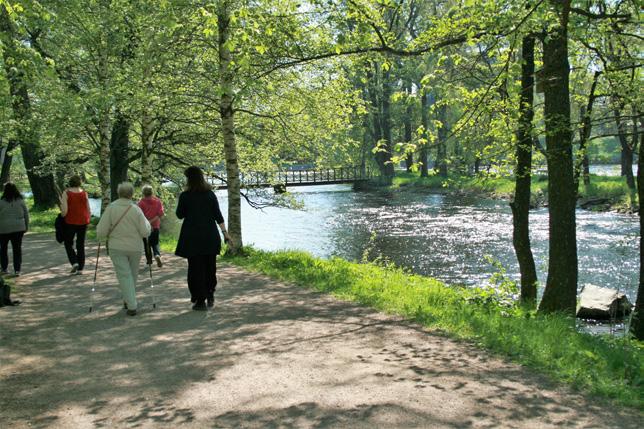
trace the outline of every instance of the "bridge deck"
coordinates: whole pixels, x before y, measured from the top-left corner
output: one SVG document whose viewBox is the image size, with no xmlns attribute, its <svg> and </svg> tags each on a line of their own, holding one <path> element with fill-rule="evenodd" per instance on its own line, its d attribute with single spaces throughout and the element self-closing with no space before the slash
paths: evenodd
<svg viewBox="0 0 644 429">
<path fill-rule="evenodd" d="M 242 188 L 268 188 L 281 185 L 286 187 L 303 186 L 314 186 L 353 183 L 370 179 L 374 177 L 373 172 L 369 169 L 362 169 L 358 167 L 353 167 L 349 168 L 341 168 L 321 170 L 304 170 L 284 171 L 268 173 L 255 172 L 242 174 L 240 178 Z M 227 182 L 225 177 L 214 175 L 209 177 L 209 183 L 218 190 L 227 189 Z"/>
</svg>

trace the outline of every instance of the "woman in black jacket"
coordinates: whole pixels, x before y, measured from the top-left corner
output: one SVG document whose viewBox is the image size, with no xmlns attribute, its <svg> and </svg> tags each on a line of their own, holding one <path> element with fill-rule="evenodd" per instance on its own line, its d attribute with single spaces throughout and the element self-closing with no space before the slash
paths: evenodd
<svg viewBox="0 0 644 429">
<path fill-rule="evenodd" d="M 184 173 L 187 179 L 186 190 L 180 194 L 176 214 L 178 218 L 183 220 L 175 254 L 188 259 L 188 274 L 187 279 L 193 305 L 193 310 L 203 311 L 210 307 L 214 306 L 214 292 L 217 284 L 216 275 L 216 257 L 221 251 L 221 240 L 217 227 L 217 223 L 226 241 L 230 240 L 216 196 L 205 180 L 202 172 L 197 166 L 191 166 L 186 169 Z"/>
</svg>

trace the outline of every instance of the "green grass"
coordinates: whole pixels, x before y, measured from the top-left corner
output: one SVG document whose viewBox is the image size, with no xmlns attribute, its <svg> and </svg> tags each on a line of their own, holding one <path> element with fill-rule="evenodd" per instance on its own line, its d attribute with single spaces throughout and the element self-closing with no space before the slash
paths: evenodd
<svg viewBox="0 0 644 429">
<path fill-rule="evenodd" d="M 33 204 L 33 199 L 28 198 L 26 201 L 29 212 L 30 222 L 29 228 L 30 232 L 42 233 L 54 231 L 54 222 L 60 210 L 58 208 L 54 208 L 45 210 L 38 209 L 34 209 Z"/>
<path fill-rule="evenodd" d="M 292 251 L 267 252 L 250 249 L 245 257 L 223 258 L 228 262 L 252 270 L 261 272 L 275 278 L 289 281 L 387 312 L 403 316 L 456 338 L 472 341 L 478 345 L 545 373 L 551 377 L 592 394 L 614 399 L 620 404 L 644 409 L 644 349 L 641 343 L 628 340 L 580 333 L 575 329 L 574 320 L 561 316 L 538 316 L 521 308 L 503 309 L 499 307 L 474 304 L 468 298 L 470 291 L 449 287 L 434 279 L 407 273 L 400 269 L 369 264 L 358 264 L 335 258 L 327 260 L 313 257 L 307 253 Z"/>
<path fill-rule="evenodd" d="M 446 178 L 432 176 L 424 178 L 418 177 L 418 173 L 398 173 L 393 180 L 392 187 L 398 188 L 421 189 L 429 189 L 439 191 L 455 191 L 481 194 L 497 198 L 509 198 L 513 196 L 515 185 L 514 179 L 509 177 L 487 177 L 453 176 Z M 628 188 L 623 177 L 591 175 L 591 183 L 588 187 L 582 184 L 580 188 L 580 198 L 604 198 L 610 201 L 611 206 L 615 208 L 627 208 L 631 206 L 631 201 L 635 200 L 635 196 Z M 547 190 L 548 182 L 546 178 L 542 176 L 533 177 L 531 188 L 532 198 L 534 203 L 544 202 L 547 198 Z"/>
</svg>

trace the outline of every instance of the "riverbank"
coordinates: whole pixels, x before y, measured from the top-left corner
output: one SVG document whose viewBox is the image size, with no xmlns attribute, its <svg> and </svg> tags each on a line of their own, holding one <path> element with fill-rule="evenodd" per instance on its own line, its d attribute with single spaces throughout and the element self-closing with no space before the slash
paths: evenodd
<svg viewBox="0 0 644 429">
<path fill-rule="evenodd" d="M 444 178 L 436 175 L 422 178 L 415 174 L 405 172 L 396 174 L 390 187 L 401 190 L 442 192 L 460 194 L 471 194 L 500 199 L 511 199 L 514 193 L 515 183 L 513 179 L 505 177 L 495 178 L 489 177 L 451 176 Z M 634 194 L 630 191 L 623 178 L 618 176 L 607 176 L 591 175 L 591 185 L 581 185 L 578 203 L 581 208 L 598 211 L 607 211 L 612 210 L 624 213 L 635 212 L 637 204 Z M 531 207 L 535 208 L 547 205 L 547 193 L 548 181 L 546 176 L 533 176 L 531 191 Z"/>
</svg>

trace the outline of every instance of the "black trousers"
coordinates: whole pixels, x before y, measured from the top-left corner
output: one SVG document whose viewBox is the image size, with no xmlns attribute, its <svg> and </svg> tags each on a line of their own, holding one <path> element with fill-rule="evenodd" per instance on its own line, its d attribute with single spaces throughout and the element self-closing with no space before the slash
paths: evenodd
<svg viewBox="0 0 644 429">
<path fill-rule="evenodd" d="M 160 256 L 159 241 L 159 229 L 153 229 L 149 237 L 147 238 L 143 238 L 145 256 L 146 258 L 146 262 L 148 265 L 152 263 L 153 256 Z"/>
<path fill-rule="evenodd" d="M 196 256 L 188 257 L 188 274 L 187 278 L 192 302 L 205 302 L 208 297 L 213 295 L 217 285 L 216 272 L 216 255 L 200 255 Z"/>
<path fill-rule="evenodd" d="M 4 234 L 0 234 L 0 266 L 3 272 L 8 269 L 8 244 L 11 243 L 13 254 L 13 265 L 14 271 L 19 272 L 21 268 L 22 256 L 21 245 L 22 247 L 22 239 L 25 232 L 23 231 Z"/>
<path fill-rule="evenodd" d="M 152 229 L 152 231 L 148 239 L 149 240 L 149 244 L 151 248 L 154 255 L 155 256 L 156 256 L 160 255 L 159 242 L 159 236 L 160 230 L 158 229 Z"/>
<path fill-rule="evenodd" d="M 72 225 L 68 224 L 65 226 L 64 239 L 64 244 L 68 259 L 71 265 L 78 264 L 80 270 L 84 269 L 85 261 L 85 241 L 87 225 Z M 74 251 L 74 238 L 76 238 L 76 248 Z"/>
</svg>

